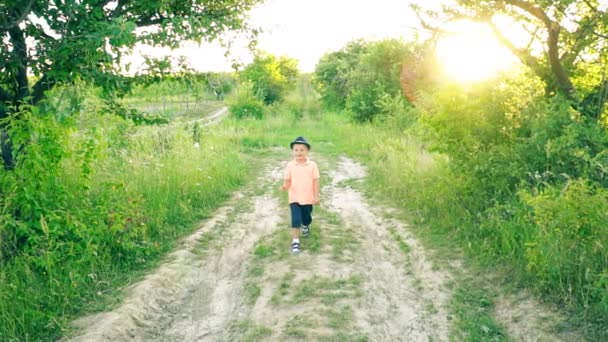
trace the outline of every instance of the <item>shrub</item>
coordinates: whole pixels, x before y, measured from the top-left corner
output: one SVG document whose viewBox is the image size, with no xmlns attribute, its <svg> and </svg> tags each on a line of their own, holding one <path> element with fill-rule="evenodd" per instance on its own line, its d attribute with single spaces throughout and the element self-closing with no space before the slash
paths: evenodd
<svg viewBox="0 0 608 342">
<path fill-rule="evenodd" d="M 230 112 L 238 119 L 250 117 L 258 119 L 262 118 L 264 114 L 264 102 L 254 95 L 253 84 L 250 82 L 243 82 L 233 94 L 229 95 L 226 101 L 228 105 Z"/>
<path fill-rule="evenodd" d="M 272 55 L 263 53 L 256 56 L 253 62 L 242 71 L 240 76 L 243 81 L 251 82 L 253 93 L 261 99 L 267 105 L 281 100 L 287 91 L 293 89 L 298 73 L 296 60 L 283 56 L 278 58 Z"/>
<path fill-rule="evenodd" d="M 608 220 L 608 190 L 595 186 L 589 181 L 581 179 L 567 182 L 564 186 L 552 186 L 535 195 L 525 192 L 521 192 L 522 201 L 531 207 L 530 223 L 535 227 L 534 234 L 526 245 L 527 269 L 537 280 L 537 286 L 546 291 L 555 293 L 566 303 L 579 303 L 598 313 L 608 313 L 608 271 L 606 267 L 608 259 L 608 230 L 605 225 Z"/>
</svg>

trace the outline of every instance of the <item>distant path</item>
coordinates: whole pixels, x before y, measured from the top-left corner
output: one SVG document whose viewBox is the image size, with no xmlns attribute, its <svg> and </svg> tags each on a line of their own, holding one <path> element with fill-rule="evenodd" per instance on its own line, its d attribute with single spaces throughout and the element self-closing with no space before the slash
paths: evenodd
<svg viewBox="0 0 608 342">
<path fill-rule="evenodd" d="M 218 123 L 224 116 L 228 114 L 228 109 L 225 105 L 204 117 L 199 119 L 189 120 L 188 123 L 197 123 L 195 122 L 204 123 L 200 126 L 207 126 Z"/>
</svg>

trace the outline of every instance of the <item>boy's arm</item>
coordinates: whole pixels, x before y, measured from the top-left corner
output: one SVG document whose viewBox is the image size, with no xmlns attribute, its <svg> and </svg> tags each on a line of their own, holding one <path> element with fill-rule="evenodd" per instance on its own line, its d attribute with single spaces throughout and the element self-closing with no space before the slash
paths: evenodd
<svg viewBox="0 0 608 342">
<path fill-rule="evenodd" d="M 317 205 L 320 203 L 320 185 L 319 178 L 315 178 L 314 180 L 313 178 L 314 199 L 314 204 Z"/>
<path fill-rule="evenodd" d="M 320 203 L 320 173 L 317 164 L 313 162 L 313 179 L 314 199 L 314 204 L 317 205 Z"/>
<path fill-rule="evenodd" d="M 283 173 L 283 184 L 282 184 L 280 189 L 281 191 L 285 191 L 289 189 L 291 185 L 291 175 L 289 167 L 289 164 L 285 169 Z"/>
<path fill-rule="evenodd" d="M 281 187 L 281 191 L 285 191 L 289 189 L 291 185 L 291 180 L 289 179 L 284 179 L 284 181 Z"/>
</svg>

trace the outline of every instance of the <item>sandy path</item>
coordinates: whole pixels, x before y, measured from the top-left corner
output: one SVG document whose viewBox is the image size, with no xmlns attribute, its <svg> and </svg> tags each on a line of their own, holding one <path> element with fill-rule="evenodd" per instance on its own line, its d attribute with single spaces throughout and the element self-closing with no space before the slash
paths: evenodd
<svg viewBox="0 0 608 342">
<path fill-rule="evenodd" d="M 419 243 L 412 235 L 407 224 L 391 218 L 391 209 L 371 206 L 363 194 L 349 184 L 364 181 L 365 172 L 362 166 L 343 156 L 336 162 L 318 159 L 322 170 L 332 170 L 323 174 L 322 206 L 314 208 L 313 236 L 302 240 L 303 252 L 299 255 L 289 255 L 288 210 L 276 190 L 280 184 L 284 163 L 273 162 L 253 184 L 238 193 L 194 234 L 155 272 L 131 287 L 122 305 L 112 311 L 83 318 L 74 323 L 80 330 L 70 341 L 287 341 L 291 340 L 370 341 L 445 341 L 449 339 L 450 323 L 447 305 L 451 296 L 449 284 L 455 279 L 448 272 L 434 266 Z M 268 252 L 253 253 L 257 245 L 266 248 Z M 527 340 L 524 335 L 515 339 Z"/>
<path fill-rule="evenodd" d="M 278 227 L 278 203 L 276 199 L 267 195 L 253 196 L 249 194 L 238 193 L 194 234 L 187 238 L 181 248 L 169 256 L 169 261 L 162 265 L 157 271 L 129 289 L 129 294 L 122 305 L 112 311 L 85 317 L 75 322 L 75 326 L 82 329 L 78 335 L 70 339 L 74 341 L 145 341 L 157 338 L 176 341 L 223 340 L 222 335 L 232 315 L 241 306 L 240 295 L 245 260 L 259 237 Z M 199 252 L 200 246 L 210 235 L 216 249 Z M 269 178 L 260 178 L 259 185 L 268 186 Z"/>
<path fill-rule="evenodd" d="M 413 341 L 448 340 L 448 326 L 446 306 L 450 296 L 446 286 L 449 275 L 441 272 L 432 270 L 432 266 L 427 260 L 424 252 L 417 242 L 408 234 L 406 241 L 409 248 L 409 256 L 400 251 L 388 230 L 392 228 L 403 236 L 407 233 L 407 226 L 399 221 L 384 218 L 387 214 L 378 209 L 372 209 L 361 193 L 348 186 L 340 185 L 344 181 L 363 178 L 365 174 L 361 166 L 346 158 L 341 158 L 335 170 L 331 174 L 332 183 L 324 190 L 328 195 L 330 208 L 342 217 L 346 224 L 352 227 L 355 234 L 360 236 L 361 246 L 354 259 L 354 266 L 357 271 L 367 276 L 363 285 L 364 293 L 360 309 L 356 311 L 357 320 L 372 341 L 389 341 L 408 340 Z M 436 308 L 430 313 L 428 307 Z"/>
</svg>

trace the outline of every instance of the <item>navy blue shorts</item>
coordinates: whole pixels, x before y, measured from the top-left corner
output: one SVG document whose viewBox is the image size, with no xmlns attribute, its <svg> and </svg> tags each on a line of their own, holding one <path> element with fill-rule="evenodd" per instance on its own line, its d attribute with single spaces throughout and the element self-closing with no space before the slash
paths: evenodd
<svg viewBox="0 0 608 342">
<path fill-rule="evenodd" d="M 302 225 L 310 225 L 312 219 L 311 215 L 313 210 L 313 205 L 301 205 L 298 203 L 291 203 L 289 204 L 291 211 L 291 228 L 301 228 Z"/>
</svg>

